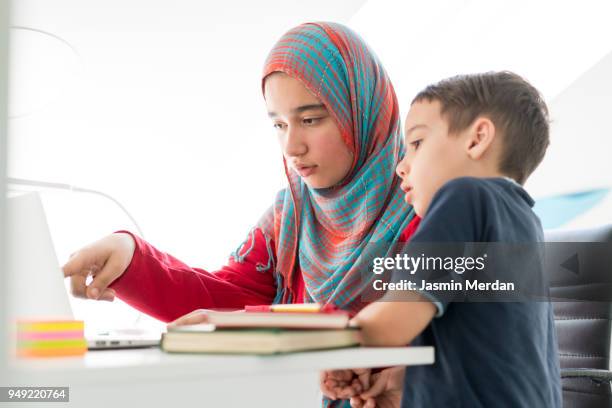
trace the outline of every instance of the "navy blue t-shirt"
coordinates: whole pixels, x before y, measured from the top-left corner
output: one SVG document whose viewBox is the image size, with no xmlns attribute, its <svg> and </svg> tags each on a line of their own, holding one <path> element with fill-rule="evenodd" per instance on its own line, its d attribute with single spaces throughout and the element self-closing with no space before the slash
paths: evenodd
<svg viewBox="0 0 612 408">
<path fill-rule="evenodd" d="M 547 302 L 447 302 L 436 298 L 436 293 L 423 293 L 432 299 L 438 309 L 438 315 L 422 333 L 413 341 L 412 345 L 434 345 L 436 354 L 434 365 L 408 367 L 406 371 L 402 407 L 558 407 L 562 406 L 557 343 L 551 304 Z M 523 243 L 544 241 L 540 220 L 532 210 L 534 201 L 519 184 L 508 178 L 481 178 L 463 177 L 449 181 L 434 195 L 428 211 L 410 242 L 516 242 Z"/>
</svg>

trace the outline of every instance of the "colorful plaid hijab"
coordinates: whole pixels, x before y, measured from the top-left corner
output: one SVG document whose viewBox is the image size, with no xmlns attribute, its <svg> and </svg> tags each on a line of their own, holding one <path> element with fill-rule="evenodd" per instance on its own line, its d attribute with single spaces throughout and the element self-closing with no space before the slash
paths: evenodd
<svg viewBox="0 0 612 408">
<path fill-rule="evenodd" d="M 307 23 L 290 30 L 279 40 L 270 53 L 264 67 L 262 87 L 267 76 L 274 72 L 282 72 L 301 81 L 326 107 L 338 125 L 344 140 L 355 156 L 355 164 L 343 184 L 325 189 L 310 189 L 296 173 L 284 163 L 289 186 L 278 194 L 274 205 L 257 225 L 276 249 L 277 261 L 273 266 L 278 285 L 275 303 L 292 303 L 296 297 L 291 286 L 299 267 L 306 287 L 305 301 L 331 303 L 343 309 L 356 312 L 361 308 L 359 294 L 371 283 L 363 276 L 370 276 L 371 265 L 362 256 L 365 247 L 372 242 L 395 242 L 414 216 L 413 208 L 404 202 L 399 178 L 395 176 L 395 168 L 404 153 L 397 99 L 390 79 L 375 55 L 358 35 L 345 26 L 333 23 Z"/>
</svg>

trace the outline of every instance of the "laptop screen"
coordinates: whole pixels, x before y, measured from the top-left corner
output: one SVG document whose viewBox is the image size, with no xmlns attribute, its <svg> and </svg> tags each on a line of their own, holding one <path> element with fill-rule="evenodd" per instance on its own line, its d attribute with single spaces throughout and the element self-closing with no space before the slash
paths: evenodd
<svg viewBox="0 0 612 408">
<path fill-rule="evenodd" d="M 9 320 L 20 319 L 44 319 L 51 318 L 72 319 L 73 315 L 68 298 L 61 269 L 58 262 L 41 199 L 38 193 L 29 193 L 9 197 L 6 202 L 7 208 L 7 267 L 9 283 L 9 307 L 10 315 Z"/>
</svg>

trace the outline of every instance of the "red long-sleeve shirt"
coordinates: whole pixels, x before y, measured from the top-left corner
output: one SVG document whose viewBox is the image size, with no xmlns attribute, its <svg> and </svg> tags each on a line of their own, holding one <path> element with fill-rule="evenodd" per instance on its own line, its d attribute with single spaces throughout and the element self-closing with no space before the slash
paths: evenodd
<svg viewBox="0 0 612 408">
<path fill-rule="evenodd" d="M 109 286 L 116 291 L 118 297 L 138 310 L 165 322 L 171 321 L 196 309 L 242 309 L 246 305 L 254 305 L 271 304 L 276 294 L 276 280 L 271 270 L 259 272 L 256 268 L 257 264 L 267 265 L 269 256 L 264 235 L 257 228 L 242 247 L 240 254 L 244 254 L 245 248 L 253 247 L 240 264 L 230 257 L 228 263 L 219 270 L 212 272 L 189 266 L 169 254 L 160 251 L 143 239 L 128 231 L 116 231 L 128 233 L 134 238 L 136 246 L 131 262 L 123 274 Z M 304 285 L 302 274 L 298 273 L 292 288 L 297 295 L 295 303 L 303 303 Z M 416 216 L 400 236 L 400 241 L 407 241 L 417 228 L 420 219 Z"/>
</svg>

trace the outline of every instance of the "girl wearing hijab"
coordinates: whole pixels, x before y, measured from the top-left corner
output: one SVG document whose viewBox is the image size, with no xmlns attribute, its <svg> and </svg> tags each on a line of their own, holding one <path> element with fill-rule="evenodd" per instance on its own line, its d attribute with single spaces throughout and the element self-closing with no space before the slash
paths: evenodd
<svg viewBox="0 0 612 408">
<path fill-rule="evenodd" d="M 368 243 L 406 241 L 420 222 L 410 205 L 405 204 L 395 169 L 404 152 L 397 99 L 390 79 L 375 55 L 358 35 L 345 26 L 333 23 L 307 23 L 291 29 L 274 46 L 266 61 L 262 77 L 262 90 L 269 115 L 278 134 L 288 185 L 278 193 L 274 202 L 220 271 L 211 272 L 189 266 L 128 231 L 119 231 L 75 253 L 64 267 L 65 276 L 72 276 L 73 295 L 110 301 L 116 295 L 135 308 L 167 323 L 183 315 L 176 323 L 189 324 L 206 320 L 202 309 L 241 309 L 248 305 L 315 302 L 334 305 L 355 314 L 363 307 L 360 295 L 370 283 L 361 274 L 371 268 L 365 253 Z M 85 280 L 88 275 L 94 275 L 93 281 L 86 287 Z"/>
</svg>

